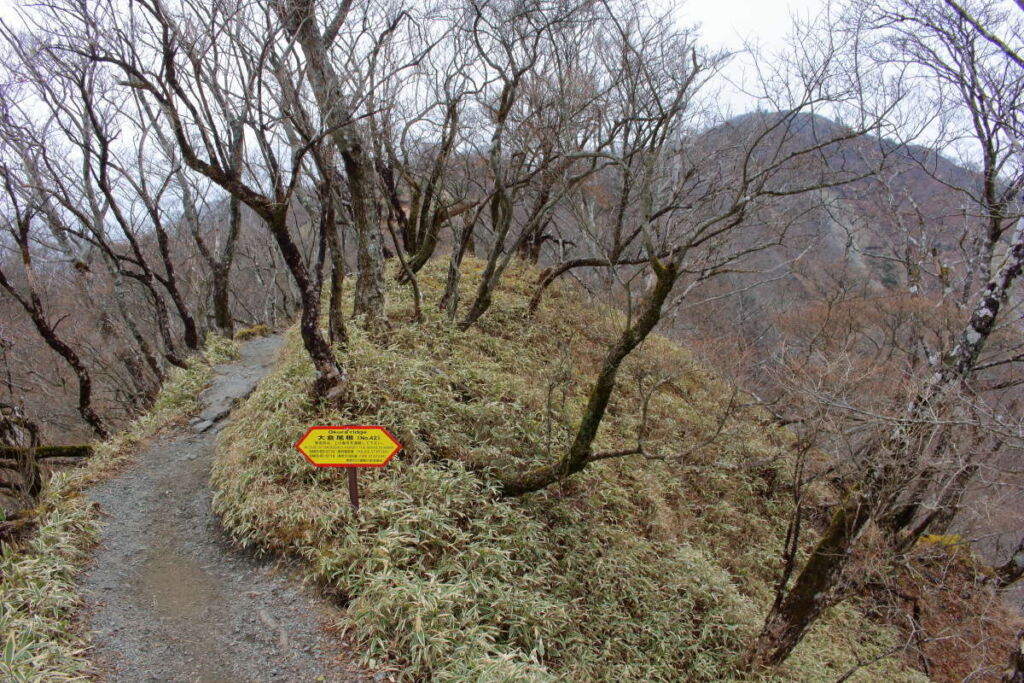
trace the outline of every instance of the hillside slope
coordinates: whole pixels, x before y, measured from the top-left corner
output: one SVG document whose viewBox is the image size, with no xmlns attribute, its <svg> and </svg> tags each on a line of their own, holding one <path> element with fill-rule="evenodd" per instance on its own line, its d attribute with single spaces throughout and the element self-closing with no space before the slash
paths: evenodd
<svg viewBox="0 0 1024 683">
<path fill-rule="evenodd" d="M 980 174 L 927 148 L 915 145 L 902 146 L 874 135 L 862 135 L 824 146 L 818 153 L 804 156 L 787 170 L 795 183 L 805 186 L 840 178 L 850 181 L 824 190 L 785 197 L 762 209 L 755 209 L 737 238 L 746 249 L 770 242 L 784 225 L 787 233 L 779 246 L 752 255 L 739 270 L 696 287 L 692 299 L 720 297 L 714 310 L 707 313 L 712 325 L 749 320 L 747 335 L 753 339 L 764 333 L 764 322 L 782 311 L 814 306 L 834 295 L 838 287 L 872 297 L 905 292 L 909 286 L 906 259 L 918 266 L 919 285 L 925 293 L 940 294 L 944 285 L 935 274 L 948 267 L 947 275 L 962 276 L 965 210 L 978 211 L 968 195 L 979 196 Z M 845 135 L 843 125 L 819 115 L 804 113 L 772 134 L 773 143 L 792 153 Z M 703 133 L 698 140 L 712 154 L 755 136 L 778 120 L 781 114 L 760 112 L 741 115 Z"/>
<path fill-rule="evenodd" d="M 646 449 L 669 459 L 624 458 L 607 461 L 543 493 L 500 501 L 488 472 L 547 462 L 566 448 L 596 362 L 622 322 L 568 288 L 554 288 L 533 320 L 524 316 L 535 273 L 525 269 L 509 273 L 480 326 L 461 334 L 428 307 L 424 323 L 412 325 L 409 289 L 393 286 L 388 300 L 393 329 L 376 339 L 352 325 L 350 346 L 338 354 L 351 378 L 344 409 L 321 413 L 307 398 L 314 372 L 293 329 L 279 364 L 224 431 L 212 477 L 216 509 L 233 535 L 245 545 L 296 556 L 348 606 L 348 622 L 370 667 L 388 666 L 402 679 L 458 680 L 715 681 L 735 679 L 735 660 L 760 626 L 777 572 L 788 507 L 789 436 L 764 425 L 753 412 L 719 423 L 734 394 L 680 348 L 655 335 L 626 363 L 596 447 L 607 451 L 635 445 L 644 395 L 663 380 L 647 404 Z M 865 619 L 848 604 L 829 612 L 779 674 L 783 680 L 832 680 L 899 643 L 897 633 Z M 312 424 L 383 424 L 406 446 L 386 469 L 360 472 L 362 507 L 356 516 L 349 507 L 343 470 L 314 470 L 292 447 Z M 862 668 L 851 680 L 922 681 L 897 656 Z M 432 302 L 443 283 L 444 263 L 427 267 L 420 282 Z M 464 296 L 468 296 L 480 263 L 465 263 Z"/>
</svg>

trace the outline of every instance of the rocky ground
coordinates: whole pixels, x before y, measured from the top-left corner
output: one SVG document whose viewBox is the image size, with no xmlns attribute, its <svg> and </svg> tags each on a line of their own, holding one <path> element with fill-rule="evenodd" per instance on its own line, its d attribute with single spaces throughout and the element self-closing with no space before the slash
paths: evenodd
<svg viewBox="0 0 1024 683">
<path fill-rule="evenodd" d="M 268 336 L 243 345 L 240 360 L 217 367 L 214 382 L 201 394 L 202 412 L 190 425 L 163 435 L 149 445 L 129 471 L 88 491 L 105 515 L 105 525 L 94 562 L 83 578 L 83 591 L 87 601 L 86 621 L 94 648 L 92 655 L 105 681 L 367 681 L 326 628 L 339 619 L 334 607 L 312 589 L 302 587 L 283 567 L 259 561 L 233 548 L 211 510 L 208 479 L 216 434 L 229 418 L 232 404 L 248 395 L 269 368 L 282 339 Z"/>
</svg>

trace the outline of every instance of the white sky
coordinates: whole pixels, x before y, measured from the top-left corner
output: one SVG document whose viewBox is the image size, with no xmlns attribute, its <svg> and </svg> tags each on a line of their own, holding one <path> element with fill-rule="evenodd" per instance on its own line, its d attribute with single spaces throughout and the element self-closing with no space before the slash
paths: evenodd
<svg viewBox="0 0 1024 683">
<path fill-rule="evenodd" d="M 794 14 L 801 16 L 817 14 L 825 5 L 824 0 L 688 0 L 674 3 L 676 16 L 686 23 L 698 22 L 702 25 L 701 33 L 708 44 L 720 47 L 738 49 L 745 39 L 750 39 L 769 49 L 781 47 L 792 23 L 791 18 Z"/>
<path fill-rule="evenodd" d="M 805 17 L 816 15 L 825 5 L 828 0 L 648 0 L 652 6 L 673 13 L 681 23 L 699 24 L 703 42 L 710 47 L 739 50 L 746 40 L 755 43 L 769 53 L 784 46 L 786 36 L 791 28 L 793 15 Z M 724 95 L 734 113 L 739 113 L 751 107 L 752 103 L 747 97 L 732 92 Z M 741 73 L 749 62 L 738 56 L 726 69 L 726 76 L 742 81 Z M 0 0 L 0 18 L 17 23 L 13 8 L 20 0 Z"/>
<path fill-rule="evenodd" d="M 653 4 L 670 9 L 685 23 L 699 22 L 702 26 L 702 34 L 708 43 L 719 47 L 738 48 L 745 38 L 754 39 L 766 47 L 775 47 L 780 45 L 790 26 L 792 14 L 815 13 L 824 6 L 826 0 L 653 0 Z M 14 17 L 13 7 L 18 0 L 0 0 L 0 17 L 11 21 Z"/>
<path fill-rule="evenodd" d="M 14 8 L 16 4 L 16 0 L 0 0 L 0 19 L 4 19 L 6 21 L 14 21 L 16 18 Z"/>
<path fill-rule="evenodd" d="M 654 3 L 675 10 L 678 17 L 687 23 L 700 22 L 703 26 L 702 34 L 709 43 L 723 47 L 738 47 L 744 38 L 753 38 L 768 46 L 779 45 L 789 28 L 791 13 L 815 13 L 825 4 L 823 0 L 661 0 Z M 16 0 L 0 0 L 0 17 L 10 20 L 13 16 L 12 7 L 16 4 Z"/>
<path fill-rule="evenodd" d="M 745 44 L 751 44 L 768 54 L 786 48 L 786 39 L 792 28 L 794 16 L 805 20 L 819 14 L 826 6 L 828 0 L 662 0 L 659 5 L 672 13 L 683 24 L 699 24 L 702 43 L 708 47 L 736 51 L 742 50 Z M 756 108 L 758 101 L 742 93 L 735 87 L 724 87 L 719 94 L 719 103 L 725 107 L 729 115 L 735 115 Z M 742 54 L 734 57 L 725 68 L 723 74 L 734 83 L 741 83 L 745 80 L 743 74 L 751 65 L 751 56 Z"/>
</svg>

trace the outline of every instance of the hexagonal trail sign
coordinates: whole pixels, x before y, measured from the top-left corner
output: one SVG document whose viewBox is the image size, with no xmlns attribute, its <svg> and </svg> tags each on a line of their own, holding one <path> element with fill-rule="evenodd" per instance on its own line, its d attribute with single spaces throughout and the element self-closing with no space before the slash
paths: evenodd
<svg viewBox="0 0 1024 683">
<path fill-rule="evenodd" d="M 390 460 L 402 447 L 383 426 L 315 426 L 308 429 L 305 435 L 294 446 L 314 465 L 320 467 L 381 467 L 387 464 Z"/>
</svg>

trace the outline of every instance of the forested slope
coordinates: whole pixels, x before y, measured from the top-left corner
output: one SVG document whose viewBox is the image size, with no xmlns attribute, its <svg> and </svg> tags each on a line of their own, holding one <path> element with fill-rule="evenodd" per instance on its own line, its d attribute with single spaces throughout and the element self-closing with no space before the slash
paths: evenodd
<svg viewBox="0 0 1024 683">
<path fill-rule="evenodd" d="M 565 449 L 581 412 L 592 369 L 624 318 L 604 312 L 571 287 L 555 288 L 532 319 L 526 313 L 536 271 L 517 266 L 482 324 L 462 334 L 428 308 L 424 323 L 409 323 L 413 311 L 407 287 L 389 290 L 390 331 L 373 334 L 354 330 L 348 346 L 336 355 L 348 374 L 347 390 L 338 409 L 320 409 L 308 400 L 314 373 L 293 330 L 278 367 L 250 399 L 224 434 L 213 476 L 216 506 L 230 532 L 245 545 L 295 556 L 348 607 L 348 622 L 369 665 L 394 667 L 403 679 L 464 680 L 727 680 L 737 678 L 738 659 L 762 623 L 781 565 L 782 544 L 791 507 L 795 439 L 755 409 L 736 408 L 744 400 L 667 339 L 654 335 L 628 361 L 595 447 L 601 453 L 629 450 L 642 438 L 646 454 L 611 458 L 538 494 L 500 499 L 498 475 L 546 461 Z M 780 681 L 832 680 L 901 644 L 902 631 L 868 615 L 869 604 L 860 598 L 830 611 L 777 675 Z M 315 469 L 292 448 L 309 424 L 382 424 L 405 446 L 385 469 L 360 471 L 362 508 L 355 514 L 348 503 L 344 470 Z M 852 680 L 926 680 L 897 654 L 865 667 Z M 419 284 L 429 296 L 443 285 L 443 269 L 435 262 L 422 273 Z M 469 260 L 463 286 L 469 288 L 483 264 Z M 832 496 L 822 485 L 810 505 L 820 510 Z"/>
</svg>

